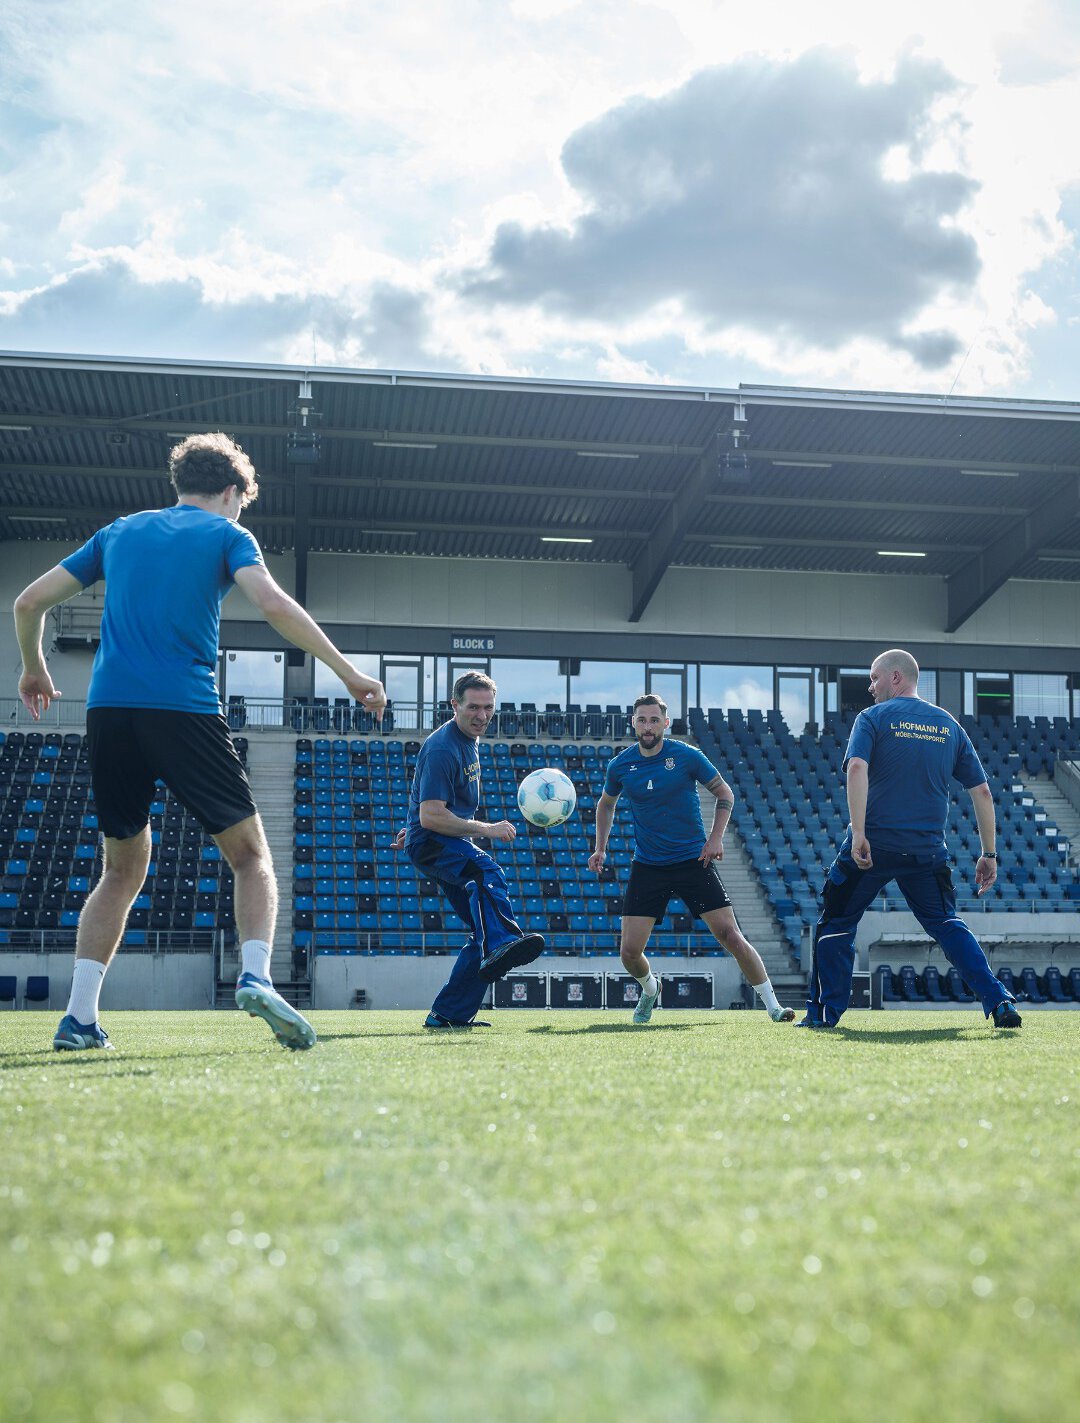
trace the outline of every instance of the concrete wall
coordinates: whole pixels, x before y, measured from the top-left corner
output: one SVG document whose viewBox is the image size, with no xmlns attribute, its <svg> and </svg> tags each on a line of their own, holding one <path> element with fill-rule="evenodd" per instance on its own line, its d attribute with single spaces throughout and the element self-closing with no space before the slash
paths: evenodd
<svg viewBox="0 0 1080 1423">
<path fill-rule="evenodd" d="M 431 629 L 547 631 L 627 639 L 620 654 L 597 644 L 596 656 L 633 655 L 631 640 L 671 636 L 806 641 L 806 656 L 829 662 L 847 662 L 842 643 L 1016 648 L 1029 668 L 1033 651 L 1072 652 L 1080 643 L 1080 583 L 1009 582 L 955 634 L 945 634 L 946 588 L 943 579 L 896 574 L 877 576 L 759 572 L 669 568 L 639 624 L 628 624 L 632 580 L 625 566 L 383 556 L 379 557 L 311 556 L 308 609 L 319 622 L 381 631 Z M 0 604 L 9 608 L 19 590 L 73 549 L 70 543 L 9 542 L 0 545 Z M 91 653 L 82 649 L 53 655 L 54 677 L 70 700 L 83 698 L 89 676 Z M 223 604 L 230 645 L 244 645 L 244 624 L 252 624 L 253 645 L 277 645 L 263 635 L 261 618 L 235 590 Z M 0 665 L 11 679 L 19 662 L 12 621 L 0 617 Z M 285 556 L 267 560 L 277 580 L 293 589 L 293 558 Z M 499 656 L 516 655 L 512 637 L 500 638 Z M 434 636 L 423 650 L 446 652 L 446 637 Z M 775 661 L 767 646 L 760 646 L 756 660 Z M 721 653 L 712 660 L 755 660 Z M 863 665 L 865 649 L 859 648 L 853 665 Z"/>
<path fill-rule="evenodd" d="M 121 951 L 112 964 L 104 980 L 101 997 L 101 1010 L 181 1010 L 204 1009 L 212 1006 L 215 969 L 215 955 Z M 38 953 L 0 951 L 0 974 L 15 974 L 20 1007 L 28 975 L 47 975 L 50 979 L 51 1009 L 61 1013 L 68 1000 L 72 975 L 73 957 L 71 951 Z"/>
</svg>

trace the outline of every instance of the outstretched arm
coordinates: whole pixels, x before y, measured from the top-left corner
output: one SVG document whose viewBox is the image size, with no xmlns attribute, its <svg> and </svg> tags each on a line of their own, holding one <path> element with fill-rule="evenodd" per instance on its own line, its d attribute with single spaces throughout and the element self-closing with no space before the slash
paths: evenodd
<svg viewBox="0 0 1080 1423">
<path fill-rule="evenodd" d="M 354 698 L 380 718 L 386 705 L 386 696 L 382 683 L 358 671 L 340 652 L 304 609 L 276 583 L 265 567 L 258 565 L 239 569 L 235 575 L 235 582 L 272 627 L 295 646 L 319 659 L 339 677 Z"/>
<path fill-rule="evenodd" d="M 42 644 L 45 614 L 53 607 L 78 593 L 84 587 L 75 576 L 59 564 L 20 592 L 14 604 L 16 632 L 22 659 L 22 671 L 19 683 L 19 697 L 35 721 L 61 693 L 54 686 L 46 666 Z"/>
</svg>

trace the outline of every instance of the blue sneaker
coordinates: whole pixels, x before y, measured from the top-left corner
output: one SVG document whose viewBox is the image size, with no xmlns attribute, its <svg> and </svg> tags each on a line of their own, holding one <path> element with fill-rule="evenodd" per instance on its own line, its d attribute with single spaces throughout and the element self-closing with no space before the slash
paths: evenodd
<svg viewBox="0 0 1080 1423">
<path fill-rule="evenodd" d="M 277 992 L 271 982 L 246 971 L 238 980 L 235 997 L 237 1007 L 253 1016 L 262 1018 L 269 1026 L 280 1043 L 291 1050 L 302 1050 L 311 1048 L 318 1041 L 314 1030 L 304 1017 Z"/>
<path fill-rule="evenodd" d="M 113 1049 L 113 1045 L 109 1040 L 107 1035 L 97 1022 L 87 1025 L 79 1023 L 72 1015 L 65 1015 L 61 1020 L 53 1040 L 53 1050 Z"/>
<path fill-rule="evenodd" d="M 632 1020 L 634 1024 L 643 1025 L 649 1023 L 654 1009 L 658 1006 L 661 995 L 662 986 L 660 976 L 656 974 L 656 991 L 652 994 L 646 994 L 643 989 L 634 1011 Z"/>
<path fill-rule="evenodd" d="M 424 1028 L 430 1031 L 451 1032 L 457 1032 L 469 1030 L 475 1027 L 490 1027 L 490 1022 L 475 1019 L 468 1021 L 451 1020 L 431 1010 L 428 1014 L 423 1024 Z"/>
<path fill-rule="evenodd" d="M 1015 1000 L 1005 999 L 995 1006 L 992 1015 L 994 1026 L 1000 1028 L 1020 1028 L 1023 1020 L 1015 1008 Z"/>
<path fill-rule="evenodd" d="M 484 982 L 493 982 L 501 978 L 508 972 L 533 961 L 545 950 L 545 940 L 541 934 L 527 934 L 517 939 L 509 941 L 483 959 L 478 971 L 478 977 Z"/>
<path fill-rule="evenodd" d="M 818 1020 L 812 1020 L 808 1016 L 794 1025 L 798 1028 L 806 1028 L 817 1031 L 831 1031 L 833 1026 Z"/>
</svg>

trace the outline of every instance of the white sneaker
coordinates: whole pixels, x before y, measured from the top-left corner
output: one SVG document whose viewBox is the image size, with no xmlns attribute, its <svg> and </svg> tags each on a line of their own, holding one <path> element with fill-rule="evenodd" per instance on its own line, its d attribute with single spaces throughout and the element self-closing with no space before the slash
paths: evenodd
<svg viewBox="0 0 1080 1423">
<path fill-rule="evenodd" d="M 251 973 L 241 973 L 236 989 L 235 998 L 237 1007 L 253 1016 L 262 1018 L 269 1026 L 280 1043 L 291 1050 L 310 1049 L 317 1041 L 315 1031 L 302 1015 L 279 994 L 270 982 Z"/>
<path fill-rule="evenodd" d="M 653 1011 L 659 1002 L 661 993 L 661 979 L 657 974 L 656 979 L 656 988 L 653 994 L 642 992 L 632 1018 L 634 1024 L 644 1025 L 650 1022 Z"/>
</svg>

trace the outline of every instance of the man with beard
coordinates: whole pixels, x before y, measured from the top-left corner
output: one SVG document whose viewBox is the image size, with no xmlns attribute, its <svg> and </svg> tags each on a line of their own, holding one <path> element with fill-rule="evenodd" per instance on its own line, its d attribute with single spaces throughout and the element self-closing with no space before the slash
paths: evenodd
<svg viewBox="0 0 1080 1423">
<path fill-rule="evenodd" d="M 652 971 L 644 953 L 655 924 L 662 921 L 671 897 L 681 898 L 691 915 L 702 919 L 721 946 L 732 955 L 775 1022 L 792 1022 L 795 1011 L 780 1006 L 759 953 L 742 935 L 716 866 L 724 855 L 723 838 L 733 807 L 732 789 L 700 750 L 664 736 L 669 724 L 666 704 L 655 693 L 637 697 L 632 712 L 637 744 L 624 750 L 609 763 L 603 793 L 596 807 L 595 847 L 587 864 L 598 875 L 606 861 L 606 848 L 618 798 L 627 795 L 635 829 L 635 854 L 623 904 L 620 953 L 624 968 L 641 986 L 641 994 L 632 1021 L 646 1025 L 661 997 L 661 980 Z M 706 837 L 697 789 L 701 782 L 716 799 L 712 828 Z"/>
</svg>

